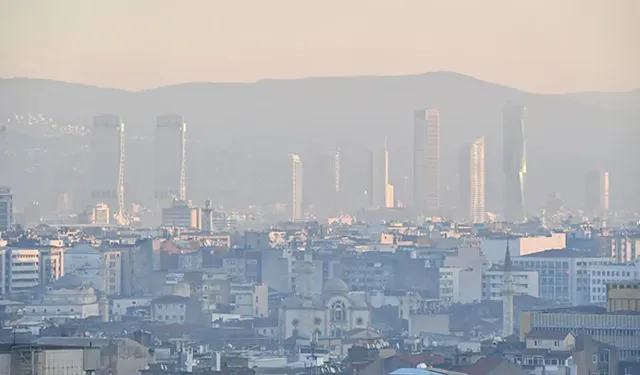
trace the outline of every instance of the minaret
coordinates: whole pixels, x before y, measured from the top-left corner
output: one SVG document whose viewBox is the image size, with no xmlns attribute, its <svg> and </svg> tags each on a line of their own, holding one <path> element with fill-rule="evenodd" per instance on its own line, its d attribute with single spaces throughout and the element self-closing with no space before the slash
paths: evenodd
<svg viewBox="0 0 640 375">
<path fill-rule="evenodd" d="M 512 263 L 509 248 L 509 237 L 507 237 L 506 249 L 504 263 L 503 286 L 503 337 L 511 336 L 514 332 L 514 310 L 513 297 L 514 295 L 512 273 Z"/>
</svg>

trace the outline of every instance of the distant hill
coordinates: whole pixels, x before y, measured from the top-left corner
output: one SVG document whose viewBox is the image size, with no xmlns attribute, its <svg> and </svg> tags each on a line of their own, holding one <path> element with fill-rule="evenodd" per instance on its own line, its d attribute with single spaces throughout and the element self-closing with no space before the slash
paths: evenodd
<svg viewBox="0 0 640 375">
<path fill-rule="evenodd" d="M 625 93 L 582 93 L 559 95 L 533 94 L 454 73 L 438 72 L 406 76 L 315 78 L 288 80 L 266 80 L 253 83 L 188 83 L 135 92 L 36 79 L 0 79 L 0 115 L 8 116 L 16 112 L 41 113 L 60 122 L 90 126 L 95 114 L 112 113 L 123 116 L 129 137 L 152 137 L 156 116 L 169 112 L 182 114 L 189 125 L 188 178 L 189 194 L 197 203 L 209 197 L 226 203 L 287 201 L 290 178 L 288 154 L 296 151 L 309 161 L 321 153 L 341 148 L 346 199 L 353 207 L 361 206 L 366 173 L 366 152 L 373 147 L 382 147 L 383 136 L 388 136 L 391 165 L 391 179 L 400 198 L 411 191 L 413 109 L 436 108 L 441 111 L 442 187 L 444 204 L 453 205 L 458 196 L 458 159 L 462 145 L 483 134 L 487 143 L 487 188 L 488 210 L 502 210 L 502 106 L 508 100 L 519 101 L 527 106 L 526 132 L 529 164 L 529 200 L 533 211 L 544 205 L 549 193 L 558 191 L 569 205 L 582 204 L 584 173 L 590 169 L 608 170 L 611 174 L 613 206 L 638 205 L 636 196 L 640 173 L 637 168 L 640 115 L 640 91 Z M 143 201 L 150 196 L 150 144 L 132 140 L 127 145 L 127 179 L 130 200 Z M 58 165 L 61 170 L 71 166 Z M 305 174 L 317 173 L 306 169 Z"/>
</svg>

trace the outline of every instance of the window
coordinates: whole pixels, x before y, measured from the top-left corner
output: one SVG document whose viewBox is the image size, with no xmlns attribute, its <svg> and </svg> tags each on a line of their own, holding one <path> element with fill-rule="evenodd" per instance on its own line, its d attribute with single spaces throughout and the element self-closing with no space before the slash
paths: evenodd
<svg viewBox="0 0 640 375">
<path fill-rule="evenodd" d="M 346 319 L 346 310 L 345 305 L 343 301 L 335 301 L 331 306 L 331 320 L 334 321 L 345 321 Z"/>
<path fill-rule="evenodd" d="M 534 340 L 533 345 L 536 347 L 539 345 L 538 340 Z"/>
<path fill-rule="evenodd" d="M 554 347 L 559 347 L 559 341 L 555 340 L 557 341 L 554 341 Z"/>
</svg>

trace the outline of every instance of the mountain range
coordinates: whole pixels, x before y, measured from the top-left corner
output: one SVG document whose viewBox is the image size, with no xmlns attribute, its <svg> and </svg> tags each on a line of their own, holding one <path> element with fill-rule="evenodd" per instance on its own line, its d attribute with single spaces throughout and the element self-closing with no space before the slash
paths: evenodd
<svg viewBox="0 0 640 375">
<path fill-rule="evenodd" d="M 128 200 L 145 203 L 150 198 L 152 162 L 150 149 L 156 116 L 168 113 L 182 114 L 188 124 L 187 174 L 189 195 L 196 203 L 208 198 L 232 206 L 288 201 L 290 184 L 289 153 L 298 152 L 307 166 L 320 155 L 340 149 L 344 200 L 346 206 L 355 209 L 363 205 L 368 151 L 382 148 L 384 136 L 388 138 L 391 182 L 401 200 L 409 199 L 411 195 L 413 110 L 427 108 L 439 109 L 441 114 L 441 158 L 442 202 L 447 207 L 455 205 L 458 197 L 458 159 L 463 146 L 475 138 L 485 135 L 486 145 L 487 210 L 497 212 L 502 211 L 502 107 L 508 101 L 520 102 L 528 107 L 525 119 L 528 163 L 527 208 L 532 214 L 544 206 L 550 193 L 558 193 L 568 206 L 579 207 L 584 201 L 584 174 L 590 170 L 609 171 L 612 206 L 617 209 L 637 209 L 640 205 L 637 192 L 640 181 L 638 141 L 640 137 L 640 90 L 624 93 L 596 93 L 540 94 L 530 93 L 451 72 L 435 72 L 417 75 L 265 80 L 252 83 L 187 83 L 134 92 L 47 80 L 19 78 L 0 80 L 0 115 L 7 118 L 17 113 L 37 113 L 54 120 L 56 124 L 71 124 L 90 127 L 95 115 L 109 113 L 120 115 L 125 123 L 127 138 L 127 165 L 126 172 Z M 78 137 L 78 153 L 69 153 L 69 141 L 54 147 L 54 143 L 63 141 L 48 137 L 37 142 L 52 147 L 47 152 L 47 176 L 23 173 L 19 155 L 37 136 L 24 137 L 18 127 L 8 129 L 14 162 L 5 164 L 7 184 L 15 186 L 49 186 L 52 191 L 71 191 L 78 196 L 86 182 L 86 156 L 88 137 Z M 22 202 L 42 199 L 40 190 L 13 187 Z M 307 167 L 304 176 L 326 173 Z"/>
</svg>

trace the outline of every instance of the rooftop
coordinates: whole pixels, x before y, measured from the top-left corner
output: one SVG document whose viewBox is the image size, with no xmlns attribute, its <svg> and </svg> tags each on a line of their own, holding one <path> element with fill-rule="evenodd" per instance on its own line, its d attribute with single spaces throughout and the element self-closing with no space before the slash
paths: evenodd
<svg viewBox="0 0 640 375">
<path fill-rule="evenodd" d="M 533 253 L 519 256 L 519 258 L 597 258 L 591 254 L 587 252 L 571 249 L 551 249 Z"/>
</svg>

